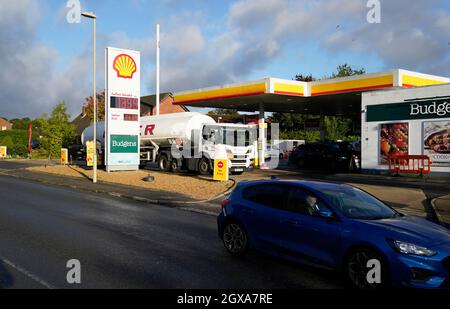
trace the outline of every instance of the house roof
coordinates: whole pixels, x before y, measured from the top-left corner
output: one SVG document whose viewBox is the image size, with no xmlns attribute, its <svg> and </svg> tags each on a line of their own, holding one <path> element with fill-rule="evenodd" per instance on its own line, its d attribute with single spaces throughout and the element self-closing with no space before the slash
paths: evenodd
<svg viewBox="0 0 450 309">
<path fill-rule="evenodd" d="M 155 107 L 156 103 L 156 94 L 152 95 L 146 96 L 141 97 L 141 103 L 150 107 Z M 173 97 L 172 93 L 168 92 L 166 93 L 161 93 L 160 96 L 160 103 L 168 97 Z M 186 112 L 190 111 L 183 105 L 177 105 L 179 106 L 185 110 Z"/>
</svg>

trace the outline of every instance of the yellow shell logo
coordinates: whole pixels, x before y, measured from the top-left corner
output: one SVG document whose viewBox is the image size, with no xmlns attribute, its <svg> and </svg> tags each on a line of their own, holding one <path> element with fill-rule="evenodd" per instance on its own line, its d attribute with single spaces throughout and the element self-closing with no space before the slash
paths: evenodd
<svg viewBox="0 0 450 309">
<path fill-rule="evenodd" d="M 113 63 L 113 67 L 116 72 L 118 77 L 132 79 L 134 74 L 137 70 L 137 67 L 135 62 L 133 58 L 130 56 L 126 54 L 119 54 L 115 59 Z"/>
</svg>

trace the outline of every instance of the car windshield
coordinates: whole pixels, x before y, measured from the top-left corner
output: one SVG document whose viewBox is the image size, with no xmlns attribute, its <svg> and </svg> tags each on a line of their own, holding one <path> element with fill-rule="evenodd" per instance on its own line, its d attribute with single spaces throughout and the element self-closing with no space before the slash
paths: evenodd
<svg viewBox="0 0 450 309">
<path fill-rule="evenodd" d="M 240 126 L 226 126 L 210 125 L 206 125 L 203 130 L 203 139 L 211 141 L 217 144 L 225 144 L 231 146 L 244 146 L 246 147 L 252 145 L 255 140 L 254 133 L 252 129 Z"/>
<path fill-rule="evenodd" d="M 346 188 L 341 188 L 333 190 L 327 190 L 323 191 L 328 198 L 346 217 L 351 219 L 374 220 L 378 220 L 390 218 L 393 218 L 400 215 L 382 202 L 365 192 L 359 189 L 351 187 Z"/>
</svg>

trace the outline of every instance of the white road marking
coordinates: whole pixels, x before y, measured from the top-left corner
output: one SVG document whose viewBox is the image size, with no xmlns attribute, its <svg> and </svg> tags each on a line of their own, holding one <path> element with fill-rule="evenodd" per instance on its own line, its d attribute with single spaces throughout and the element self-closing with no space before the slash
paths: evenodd
<svg viewBox="0 0 450 309">
<path fill-rule="evenodd" d="M 54 289 L 54 287 L 45 281 L 41 279 L 37 276 L 24 269 L 10 261 L 0 256 L 0 261 L 11 267 L 17 271 L 48 289 Z"/>
</svg>

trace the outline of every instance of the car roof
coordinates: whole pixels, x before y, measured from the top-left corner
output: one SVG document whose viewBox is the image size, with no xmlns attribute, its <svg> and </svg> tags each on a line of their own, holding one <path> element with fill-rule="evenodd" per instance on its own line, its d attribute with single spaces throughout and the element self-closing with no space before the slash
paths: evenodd
<svg viewBox="0 0 450 309">
<path fill-rule="evenodd" d="M 317 190 L 315 191 L 327 190 L 336 191 L 344 189 L 348 189 L 353 188 L 352 186 L 344 183 L 326 181 L 306 180 L 254 180 L 241 182 L 238 184 L 246 187 L 255 185 L 270 184 L 278 184 L 295 185 L 299 185 L 308 189 Z"/>
</svg>

